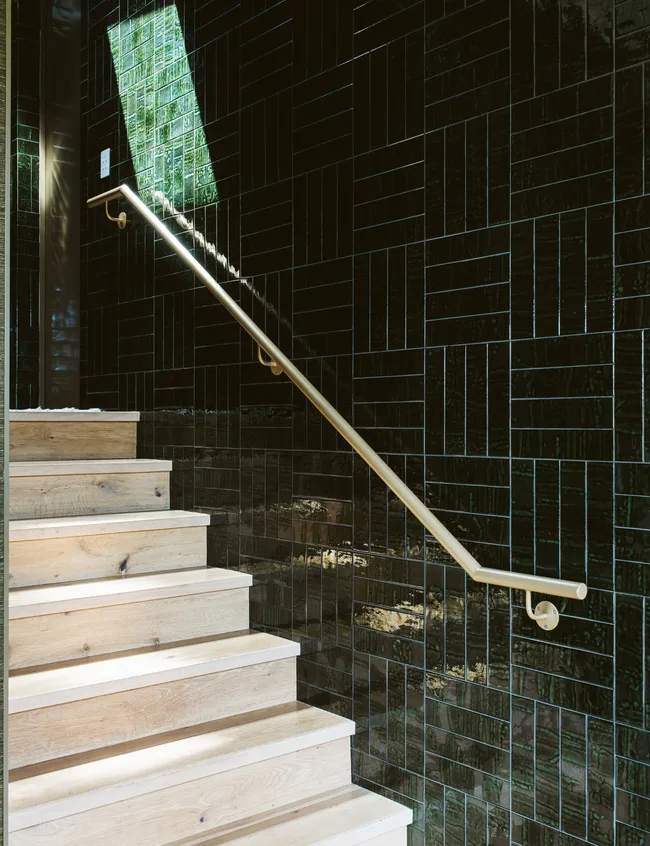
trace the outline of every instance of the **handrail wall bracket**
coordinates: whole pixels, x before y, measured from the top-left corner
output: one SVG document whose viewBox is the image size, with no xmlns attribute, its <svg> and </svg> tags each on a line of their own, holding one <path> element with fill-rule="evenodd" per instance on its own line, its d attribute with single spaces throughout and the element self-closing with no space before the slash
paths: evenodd
<svg viewBox="0 0 650 846">
<path fill-rule="evenodd" d="M 105 208 L 106 216 L 109 221 L 116 223 L 119 229 L 122 230 L 126 228 L 127 222 L 127 215 L 123 211 L 119 213 L 118 217 L 114 217 L 110 214 L 109 209 L 109 203 L 108 199 L 105 203 Z"/>
<path fill-rule="evenodd" d="M 258 359 L 261 364 L 266 367 L 270 368 L 273 375 L 278 376 L 284 372 L 282 368 L 276 361 L 272 359 L 268 360 L 264 358 L 262 347 L 258 344 L 257 351 L 258 349 Z"/>
<path fill-rule="evenodd" d="M 526 612 L 542 629 L 550 631 L 558 625 L 560 617 L 557 607 L 548 601 L 541 601 L 532 611 L 532 592 L 545 593 L 570 599 L 584 600 L 588 589 L 584 583 L 538 575 L 484 567 L 389 466 L 366 441 L 249 316 L 206 269 L 128 185 L 123 184 L 86 201 L 89 209 L 105 205 L 107 218 L 123 229 L 127 224 L 126 214 L 122 211 L 117 218 L 111 216 L 108 210 L 108 202 L 124 198 L 168 245 L 249 335 L 258 347 L 258 360 L 276 376 L 285 374 L 419 521 L 425 529 L 474 581 L 508 589 L 524 590 L 526 594 Z"/>
</svg>

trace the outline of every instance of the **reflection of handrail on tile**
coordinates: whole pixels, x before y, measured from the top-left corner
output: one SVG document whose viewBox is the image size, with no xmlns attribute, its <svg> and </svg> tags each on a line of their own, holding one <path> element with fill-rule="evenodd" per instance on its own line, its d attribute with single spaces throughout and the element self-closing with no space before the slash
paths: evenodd
<svg viewBox="0 0 650 846">
<path fill-rule="evenodd" d="M 185 264 L 239 323 L 275 365 L 283 371 L 288 377 L 386 484 L 426 529 L 475 581 L 502 587 L 524 590 L 526 594 L 526 609 L 528 616 L 545 629 L 555 628 L 559 621 L 558 609 L 550 602 L 541 602 L 533 611 L 531 597 L 533 591 L 573 599 L 584 599 L 587 593 L 586 584 L 541 576 L 488 568 L 484 568 L 356 431 L 243 310 L 131 188 L 123 185 L 88 200 L 91 209 L 122 197 L 127 200 L 173 250 Z"/>
<path fill-rule="evenodd" d="M 197 245 L 211 255 L 234 278 L 244 283 L 247 281 L 242 279 L 240 273 L 228 260 L 226 256 L 218 251 L 215 244 L 208 242 L 203 233 L 196 229 L 193 222 L 182 212 L 176 209 L 172 201 L 161 190 L 154 190 L 152 194 L 153 200 L 160 203 L 164 214 L 168 214 L 172 216 L 183 231 L 191 235 Z"/>
<path fill-rule="evenodd" d="M 162 204 L 163 215 L 170 215 L 178 226 L 194 240 L 198 247 L 214 258 L 230 275 L 234 279 L 240 282 L 264 307 L 268 311 L 291 331 L 292 327 L 290 321 L 280 315 L 276 307 L 265 298 L 254 286 L 251 280 L 242 277 L 239 270 L 231 264 L 226 256 L 218 251 L 215 244 L 207 240 L 204 234 L 196 228 L 192 220 L 176 208 L 171 200 L 161 190 L 155 190 L 152 194 L 153 201 Z M 311 355 L 316 355 L 315 351 L 303 338 L 302 343 Z"/>
</svg>

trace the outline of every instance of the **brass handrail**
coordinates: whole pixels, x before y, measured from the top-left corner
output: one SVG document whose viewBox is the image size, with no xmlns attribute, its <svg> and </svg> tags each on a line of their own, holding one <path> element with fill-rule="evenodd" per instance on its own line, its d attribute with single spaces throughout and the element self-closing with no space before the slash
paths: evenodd
<svg viewBox="0 0 650 846">
<path fill-rule="evenodd" d="M 559 613 L 551 602 L 541 602 L 533 611 L 531 600 L 531 591 L 573 599 L 584 599 L 587 593 L 586 584 L 561 579 L 483 567 L 358 433 L 242 309 L 181 242 L 127 185 L 123 185 L 87 200 L 87 206 L 92 208 L 104 205 L 109 219 L 115 220 L 122 229 L 126 221 L 122 215 L 114 218 L 108 214 L 108 203 L 123 197 L 142 216 L 238 322 L 256 343 L 260 362 L 278 375 L 284 373 L 385 483 L 426 529 L 476 582 L 526 591 L 526 612 L 540 627 L 551 630 L 559 623 Z M 268 361 L 263 359 L 262 351 L 268 356 Z"/>
</svg>

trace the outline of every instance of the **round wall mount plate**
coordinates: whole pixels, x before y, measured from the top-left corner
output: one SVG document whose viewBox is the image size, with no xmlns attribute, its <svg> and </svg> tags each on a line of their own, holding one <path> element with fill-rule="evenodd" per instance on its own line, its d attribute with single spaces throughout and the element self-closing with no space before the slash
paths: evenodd
<svg viewBox="0 0 650 846">
<path fill-rule="evenodd" d="M 542 601 L 535 607 L 535 615 L 547 614 L 547 617 L 543 619 L 537 620 L 538 625 L 543 629 L 549 631 L 553 630 L 558 626 L 560 619 L 559 613 L 555 605 L 548 601 Z"/>
</svg>

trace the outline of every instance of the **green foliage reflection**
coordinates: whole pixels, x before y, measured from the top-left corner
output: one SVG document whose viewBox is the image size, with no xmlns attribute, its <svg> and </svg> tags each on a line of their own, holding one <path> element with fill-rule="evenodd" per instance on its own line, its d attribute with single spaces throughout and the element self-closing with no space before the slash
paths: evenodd
<svg viewBox="0 0 650 846">
<path fill-rule="evenodd" d="M 154 205 L 154 191 L 162 193 L 178 209 L 187 210 L 215 202 L 219 197 L 198 104 L 177 8 L 173 4 L 123 21 L 109 28 L 108 36 L 117 79 L 130 150 L 139 194 L 145 202 Z"/>
</svg>

